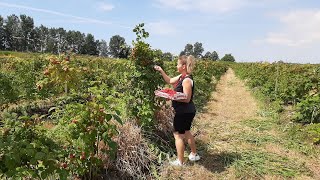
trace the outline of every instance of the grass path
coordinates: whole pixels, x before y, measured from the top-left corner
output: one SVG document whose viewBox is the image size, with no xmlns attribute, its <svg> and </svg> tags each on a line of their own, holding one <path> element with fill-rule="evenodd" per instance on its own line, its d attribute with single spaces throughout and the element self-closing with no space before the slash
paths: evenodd
<svg viewBox="0 0 320 180">
<path fill-rule="evenodd" d="M 303 146 L 298 143 L 291 140 L 286 135 L 283 130 L 284 127 L 278 123 L 279 121 L 267 115 L 268 113 L 263 110 L 258 102 L 246 87 L 243 82 L 236 77 L 233 70 L 229 69 L 225 75 L 221 77 L 204 112 L 197 114 L 194 124 L 193 132 L 200 132 L 196 137 L 197 148 L 202 159 L 196 163 L 188 162 L 186 166 L 180 167 L 165 166 L 161 171 L 161 179 L 193 179 L 197 180 L 212 179 L 320 179 L 320 158 L 319 149 L 313 147 Z M 186 158 L 190 151 L 187 147 Z"/>
</svg>

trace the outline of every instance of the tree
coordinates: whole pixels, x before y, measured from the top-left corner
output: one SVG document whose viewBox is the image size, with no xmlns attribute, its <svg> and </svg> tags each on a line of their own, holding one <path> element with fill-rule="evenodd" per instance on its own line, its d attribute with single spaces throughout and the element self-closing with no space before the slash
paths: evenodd
<svg viewBox="0 0 320 180">
<path fill-rule="evenodd" d="M 208 53 L 207 51 L 203 57 L 203 59 L 207 60 L 211 60 L 212 55 L 211 52 L 208 51 Z"/>
<path fill-rule="evenodd" d="M 66 31 L 66 30 L 62 28 L 58 28 L 57 30 L 56 28 L 56 34 L 55 38 L 58 52 L 57 53 L 59 54 L 66 51 L 67 49 Z"/>
<path fill-rule="evenodd" d="M 20 50 L 21 48 L 21 30 L 20 21 L 19 17 L 13 14 L 7 17 L 6 22 L 4 27 L 5 33 L 5 45 L 7 50 Z"/>
<path fill-rule="evenodd" d="M 73 48 L 73 52 L 78 53 L 80 53 L 81 52 L 85 42 L 85 34 L 80 32 L 81 31 L 77 31 L 73 34 L 74 42 L 74 46 L 70 48 Z"/>
<path fill-rule="evenodd" d="M 219 57 L 216 51 L 213 51 L 212 53 L 208 51 L 209 52 L 205 52 L 207 53 L 203 56 L 203 59 L 215 61 L 219 60 Z"/>
<path fill-rule="evenodd" d="M 30 17 L 25 15 L 20 15 L 21 25 L 22 36 L 21 43 L 21 50 L 24 51 L 29 51 L 30 48 L 33 48 L 34 41 L 35 40 L 31 38 L 34 27 L 34 23 L 33 18 Z"/>
<path fill-rule="evenodd" d="M 55 28 L 50 28 L 48 32 L 49 36 L 48 37 L 47 44 L 47 48 L 45 52 L 50 53 L 57 53 L 57 49 L 56 42 L 55 38 L 56 36 Z"/>
<path fill-rule="evenodd" d="M 94 55 L 98 55 L 99 51 L 98 53 L 97 47 L 99 43 L 99 41 L 95 41 L 94 37 L 93 35 L 89 33 L 89 35 L 88 33 L 85 39 L 85 42 L 81 53 L 83 54 Z"/>
<path fill-rule="evenodd" d="M 130 53 L 131 47 L 125 44 L 124 45 L 119 48 L 121 48 L 120 51 L 119 58 L 126 59 L 128 59 Z"/>
<path fill-rule="evenodd" d="M 36 46 L 35 44 L 36 48 L 35 51 L 41 52 L 45 52 L 46 51 L 48 47 L 47 47 L 49 36 L 49 29 L 41 24 L 40 27 L 35 27 L 34 39 Z"/>
<path fill-rule="evenodd" d="M 49 31 L 49 37 L 48 39 L 46 52 L 52 53 L 56 53 L 59 54 L 66 51 L 67 49 L 67 45 L 66 32 L 67 31 L 62 28 L 57 28 L 59 29 L 54 28 L 50 28 Z"/>
<path fill-rule="evenodd" d="M 40 36 L 40 32 L 38 27 L 34 27 L 36 28 L 33 28 L 30 34 L 29 40 L 30 42 L 28 46 L 28 50 L 34 52 L 41 52 L 41 45 Z"/>
<path fill-rule="evenodd" d="M 101 40 L 100 42 L 99 40 L 98 48 L 99 56 L 106 57 L 108 57 L 108 46 L 106 41 L 105 40 Z"/>
<path fill-rule="evenodd" d="M 235 58 L 230 54 L 225 54 L 225 56 L 220 60 L 222 61 L 235 62 Z"/>
<path fill-rule="evenodd" d="M 3 23 L 4 25 L 4 20 L 2 16 L 0 16 L 0 50 L 5 50 L 5 33 Z"/>
<path fill-rule="evenodd" d="M 109 53 L 112 57 L 117 58 L 119 58 L 120 54 L 121 50 L 122 52 L 122 47 L 126 45 L 125 40 L 124 38 L 118 35 L 115 35 L 110 38 L 109 47 Z"/>
<path fill-rule="evenodd" d="M 203 54 L 204 48 L 202 47 L 202 43 L 196 42 L 193 47 L 193 53 L 194 57 L 199 58 L 203 57 L 202 56 L 202 52 Z"/>
<path fill-rule="evenodd" d="M 184 52 L 185 54 L 183 55 L 193 55 L 194 54 L 193 45 L 191 44 L 187 44 L 185 47 Z"/>
<path fill-rule="evenodd" d="M 163 53 L 162 57 L 164 61 L 172 61 L 173 60 L 173 56 L 170 52 L 167 52 Z"/>
<path fill-rule="evenodd" d="M 219 59 L 218 53 L 215 51 L 214 50 L 211 54 L 211 59 L 214 61 L 218 61 Z"/>
<path fill-rule="evenodd" d="M 76 44 L 76 32 L 72 30 L 69 30 L 66 34 L 67 45 L 67 49 L 70 50 L 72 50 L 72 52 L 75 52 Z"/>
</svg>

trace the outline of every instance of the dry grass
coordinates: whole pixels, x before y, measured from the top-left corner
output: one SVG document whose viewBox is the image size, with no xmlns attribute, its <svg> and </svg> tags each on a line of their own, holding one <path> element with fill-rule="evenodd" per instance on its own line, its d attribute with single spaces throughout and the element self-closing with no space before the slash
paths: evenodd
<svg viewBox="0 0 320 180">
<path fill-rule="evenodd" d="M 168 151 L 174 147 L 170 147 L 169 139 L 173 139 L 172 134 L 173 131 L 172 126 L 174 113 L 171 108 L 163 108 L 156 112 L 155 117 L 156 120 L 155 125 L 156 129 L 151 132 L 143 130 L 131 121 L 127 121 L 123 126 L 119 127 L 119 131 L 120 133 L 115 139 L 118 145 L 117 156 L 115 161 L 108 161 L 107 157 L 105 163 L 107 169 L 113 169 L 115 168 L 117 172 L 121 179 L 133 178 L 134 179 L 150 179 L 155 177 L 157 169 L 158 168 L 153 165 L 157 164 L 158 157 L 161 150 L 156 146 L 162 145 L 160 147 Z"/>
<path fill-rule="evenodd" d="M 247 91 L 243 82 L 236 78 L 234 73 L 230 68 L 226 74 L 222 76 L 217 86 L 216 93 L 213 94 L 213 102 L 208 104 L 208 108 L 210 109 L 221 118 L 221 121 L 240 121 L 244 119 L 249 119 L 252 117 L 256 117 L 257 108 L 257 104 L 255 100 L 248 90 Z"/>
<path fill-rule="evenodd" d="M 159 131 L 165 134 L 165 135 L 169 135 L 172 136 L 173 129 L 173 125 L 174 111 L 172 108 L 166 108 L 164 105 L 162 108 L 155 113 L 155 118 L 156 120 L 155 125 L 158 131 Z"/>
<path fill-rule="evenodd" d="M 115 165 L 121 176 L 129 176 L 135 178 L 141 179 L 145 179 L 150 176 L 152 162 L 156 160 L 156 156 L 151 152 L 148 146 L 147 140 L 142 136 L 141 128 L 130 122 L 126 122 L 119 130 L 120 134 L 117 136 L 116 141 L 118 145 L 117 156 L 115 163 Z"/>
</svg>

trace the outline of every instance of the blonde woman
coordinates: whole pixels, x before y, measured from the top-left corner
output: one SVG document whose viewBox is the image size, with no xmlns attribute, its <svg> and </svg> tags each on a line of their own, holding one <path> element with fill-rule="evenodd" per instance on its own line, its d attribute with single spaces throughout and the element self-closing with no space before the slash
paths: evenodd
<svg viewBox="0 0 320 180">
<path fill-rule="evenodd" d="M 183 55 L 179 57 L 177 64 L 177 71 L 181 74 L 177 76 L 172 78 L 171 78 L 166 74 L 160 66 L 155 66 L 154 69 L 160 72 L 162 76 L 166 83 L 174 85 L 174 90 L 178 92 L 182 92 L 187 94 L 187 99 L 181 100 L 173 100 L 172 105 L 175 111 L 174 124 L 173 122 L 174 129 L 175 147 L 176 145 L 177 155 L 178 159 L 169 163 L 172 165 L 181 166 L 184 164 L 184 152 L 185 148 L 184 143 L 184 139 L 187 140 L 191 150 L 191 152 L 189 156 L 189 160 L 196 161 L 200 159 L 200 156 L 197 154 L 195 142 L 194 138 L 190 131 L 191 125 L 196 113 L 196 109 L 193 101 L 194 89 L 194 85 L 193 78 L 191 74 L 195 65 L 195 60 L 192 55 L 188 56 Z"/>
</svg>

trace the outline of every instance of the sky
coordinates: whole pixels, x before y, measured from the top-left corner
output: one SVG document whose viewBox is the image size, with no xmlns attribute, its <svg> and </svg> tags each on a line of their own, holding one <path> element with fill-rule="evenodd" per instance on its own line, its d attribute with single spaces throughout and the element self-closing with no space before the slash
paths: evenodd
<svg viewBox="0 0 320 180">
<path fill-rule="evenodd" d="M 250 62 L 265 61 L 272 62 L 281 60 L 285 62 L 300 63 L 320 63 L 320 0 L 314 0 L 196 0 L 93 0 L 25 0 L 21 1 L 13 0 L 0 0 L 0 16 L 5 17 L 12 14 L 25 14 L 33 18 L 36 26 L 44 25 L 48 27 L 62 27 L 67 30 L 75 30 L 93 34 L 96 39 L 103 39 L 108 42 L 113 35 L 119 35 L 125 38 L 128 45 L 132 45 L 132 40 L 135 39 L 135 34 L 132 30 L 139 23 L 145 23 L 145 30 L 151 34 L 147 40 L 153 49 L 160 49 L 164 52 L 170 52 L 177 55 L 183 50 L 186 44 L 203 43 L 204 53 L 216 51 L 220 58 L 230 53 L 234 56 L 237 62 Z"/>
</svg>

